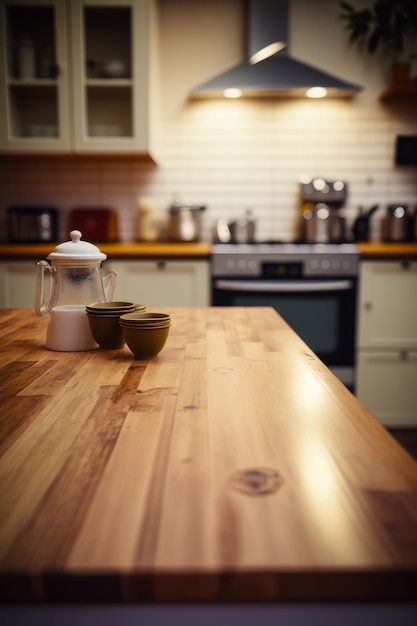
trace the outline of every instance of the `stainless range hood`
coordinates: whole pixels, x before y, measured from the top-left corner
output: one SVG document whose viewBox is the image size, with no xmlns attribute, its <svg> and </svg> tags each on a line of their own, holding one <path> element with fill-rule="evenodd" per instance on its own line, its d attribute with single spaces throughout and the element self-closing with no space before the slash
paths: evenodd
<svg viewBox="0 0 417 626">
<path fill-rule="evenodd" d="M 292 57 L 288 52 L 289 40 L 288 33 L 289 13 L 288 0 L 248 0 L 248 58 L 247 62 L 237 66 L 196 88 L 191 94 L 191 98 L 246 97 L 331 97 L 343 98 L 350 97 L 362 90 L 361 86 L 347 82 Z"/>
</svg>

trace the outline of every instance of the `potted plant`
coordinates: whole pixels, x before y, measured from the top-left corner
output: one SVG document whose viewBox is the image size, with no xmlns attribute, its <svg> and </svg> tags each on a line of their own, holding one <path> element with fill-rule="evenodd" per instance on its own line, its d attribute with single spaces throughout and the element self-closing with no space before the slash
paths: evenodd
<svg viewBox="0 0 417 626">
<path fill-rule="evenodd" d="M 409 82 L 410 78 L 411 59 L 416 55 L 409 54 L 405 55 L 405 39 L 413 36 L 417 37 L 417 0 L 375 0 L 369 8 L 361 7 L 356 7 L 344 0 L 339 3 L 342 10 L 339 17 L 346 22 L 346 30 L 350 31 L 350 40 L 359 43 L 372 55 L 381 49 L 390 53 L 393 63 L 392 81 L 402 83 Z"/>
</svg>

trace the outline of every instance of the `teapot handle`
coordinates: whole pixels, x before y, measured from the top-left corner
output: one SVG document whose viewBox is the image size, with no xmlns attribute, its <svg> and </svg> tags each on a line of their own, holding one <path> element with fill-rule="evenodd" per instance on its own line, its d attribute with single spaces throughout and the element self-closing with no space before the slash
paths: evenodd
<svg viewBox="0 0 417 626">
<path fill-rule="evenodd" d="M 49 310 L 49 304 L 52 282 L 52 269 L 48 262 L 41 260 L 36 265 L 36 279 L 35 302 L 34 307 L 36 316 L 44 316 Z M 46 298 L 45 296 L 44 281 L 45 273 L 48 272 L 50 278 L 49 291 Z"/>
</svg>

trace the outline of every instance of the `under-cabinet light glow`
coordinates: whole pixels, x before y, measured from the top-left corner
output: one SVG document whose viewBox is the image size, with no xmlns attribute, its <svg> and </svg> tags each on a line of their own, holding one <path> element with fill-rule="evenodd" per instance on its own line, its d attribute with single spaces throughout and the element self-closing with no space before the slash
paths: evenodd
<svg viewBox="0 0 417 626">
<path fill-rule="evenodd" d="M 327 95 L 327 91 L 325 88 L 321 87 L 313 87 L 309 89 L 308 89 L 306 93 L 306 96 L 310 98 L 322 98 L 326 96 Z"/>
<path fill-rule="evenodd" d="M 225 90 L 224 89 L 223 96 L 227 98 L 238 98 L 242 96 L 242 90 L 238 88 L 229 88 Z"/>
</svg>

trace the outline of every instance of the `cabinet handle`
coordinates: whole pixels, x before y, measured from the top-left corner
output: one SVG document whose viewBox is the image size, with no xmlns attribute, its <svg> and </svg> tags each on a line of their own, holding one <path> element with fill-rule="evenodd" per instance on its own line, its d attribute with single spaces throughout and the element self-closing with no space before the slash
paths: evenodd
<svg viewBox="0 0 417 626">
<path fill-rule="evenodd" d="M 365 302 L 363 306 L 364 306 L 364 310 L 369 311 L 372 309 L 372 303 L 370 302 Z"/>
<path fill-rule="evenodd" d="M 407 270 L 408 269 L 411 267 L 411 262 L 408 260 L 404 260 L 402 261 L 401 262 L 401 266 L 402 268 Z"/>
<path fill-rule="evenodd" d="M 157 268 L 160 270 L 164 270 L 166 266 L 166 262 L 161 260 L 157 262 Z"/>
<path fill-rule="evenodd" d="M 400 352 L 400 360 L 403 361 L 407 361 L 408 359 L 408 351 L 404 350 Z"/>
</svg>

